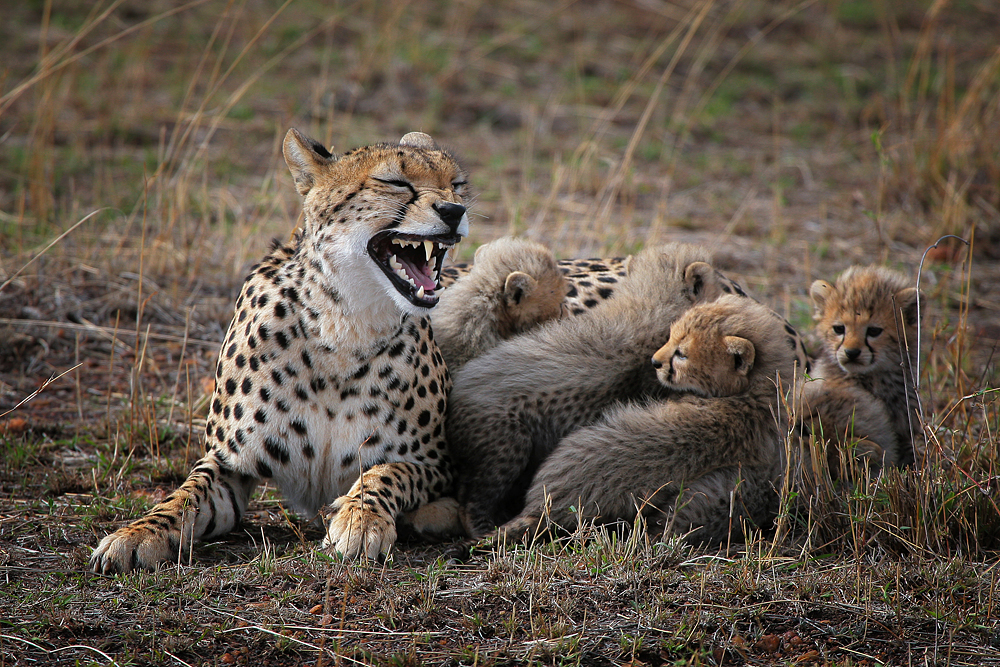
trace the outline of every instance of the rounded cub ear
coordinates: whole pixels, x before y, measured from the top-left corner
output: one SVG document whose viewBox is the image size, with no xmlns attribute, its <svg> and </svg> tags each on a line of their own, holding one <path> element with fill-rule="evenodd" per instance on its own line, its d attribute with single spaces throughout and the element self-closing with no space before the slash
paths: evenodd
<svg viewBox="0 0 1000 667">
<path fill-rule="evenodd" d="M 918 316 L 918 303 L 920 296 L 916 288 L 910 287 L 899 291 L 894 296 L 896 308 L 900 310 L 905 325 L 911 327 L 919 325 Z"/>
<path fill-rule="evenodd" d="M 283 144 L 283 152 L 284 158 L 293 178 L 297 191 L 304 197 L 315 184 L 320 172 L 334 160 L 332 154 L 320 143 L 303 135 L 296 128 L 291 128 L 286 134 Z"/>
<path fill-rule="evenodd" d="M 508 305 L 517 305 L 534 290 L 537 284 L 537 280 L 533 277 L 521 271 L 514 271 L 507 276 L 504 288 L 504 299 Z"/>
<path fill-rule="evenodd" d="M 428 134 L 421 132 L 409 132 L 400 139 L 399 145 L 430 150 L 434 150 L 438 149 L 436 142 Z"/>
<path fill-rule="evenodd" d="M 821 315 L 826 303 L 837 290 L 829 282 L 822 280 L 815 280 L 812 284 L 810 290 L 810 295 L 814 304 L 814 318 L 818 319 Z"/>
<path fill-rule="evenodd" d="M 725 336 L 723 340 L 727 351 L 733 358 L 733 367 L 736 373 L 745 377 L 752 370 L 755 358 L 755 348 L 751 341 L 742 337 L 732 336 Z"/>
<path fill-rule="evenodd" d="M 710 302 L 718 298 L 723 292 L 719 284 L 718 275 L 713 267 L 706 262 L 696 261 L 688 265 L 684 271 L 684 280 L 687 285 L 693 302 Z"/>
</svg>

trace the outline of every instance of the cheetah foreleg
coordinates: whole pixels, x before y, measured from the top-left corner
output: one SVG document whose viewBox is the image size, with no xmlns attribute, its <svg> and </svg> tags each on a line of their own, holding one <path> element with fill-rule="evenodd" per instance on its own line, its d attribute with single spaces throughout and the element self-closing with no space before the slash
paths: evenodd
<svg viewBox="0 0 1000 667">
<path fill-rule="evenodd" d="M 348 493 L 331 504 L 327 513 L 329 520 L 327 534 L 322 545 L 324 549 L 335 551 L 349 558 L 363 556 L 373 559 L 389 551 L 397 536 L 395 522 L 398 515 L 416 508 L 431 500 L 429 489 L 440 486 L 442 471 L 437 467 L 406 462 L 396 462 L 374 466 L 363 474 Z"/>
<path fill-rule="evenodd" d="M 181 559 L 181 549 L 192 549 L 194 541 L 228 532 L 239 522 L 257 483 L 256 479 L 242 477 L 223 466 L 211 452 L 198 462 L 183 485 L 151 510 L 147 515 L 104 538 L 92 554 L 90 564 L 93 571 L 105 574 L 155 568 L 158 563 Z"/>
</svg>

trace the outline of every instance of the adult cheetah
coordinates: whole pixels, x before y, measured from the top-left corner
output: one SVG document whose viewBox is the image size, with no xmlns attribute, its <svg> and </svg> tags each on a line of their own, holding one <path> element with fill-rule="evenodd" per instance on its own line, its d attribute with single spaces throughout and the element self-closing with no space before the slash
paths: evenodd
<svg viewBox="0 0 1000 667">
<path fill-rule="evenodd" d="M 468 232 L 466 175 L 456 160 L 424 133 L 408 133 L 396 144 L 376 144 L 336 155 L 292 128 L 285 137 L 282 151 L 304 205 L 305 223 L 289 245 L 276 248 L 246 278 L 216 369 L 216 387 L 206 429 L 206 455 L 196 463 L 186 482 L 144 517 L 104 538 L 91 556 L 92 569 L 105 573 L 155 567 L 159 562 L 176 559 L 183 546 L 230 531 L 239 521 L 255 488 L 264 480 L 273 480 L 291 507 L 306 517 L 315 516 L 322 506 L 332 503 L 324 546 L 348 556 L 378 557 L 395 543 L 395 518 L 445 493 L 451 483 L 450 461 L 444 441 L 443 422 L 451 380 L 433 338 L 428 313 L 438 301 L 438 281 L 444 254 Z"/>
</svg>

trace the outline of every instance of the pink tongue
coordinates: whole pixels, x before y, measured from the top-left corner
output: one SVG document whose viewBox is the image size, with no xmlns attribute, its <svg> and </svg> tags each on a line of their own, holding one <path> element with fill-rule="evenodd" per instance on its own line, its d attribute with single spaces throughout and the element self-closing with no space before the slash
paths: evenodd
<svg viewBox="0 0 1000 667">
<path fill-rule="evenodd" d="M 402 257 L 397 256 L 397 259 L 403 267 L 408 276 L 414 281 L 418 288 L 422 286 L 427 291 L 432 291 L 436 288 L 436 284 L 433 278 L 427 275 L 422 271 Z"/>
</svg>

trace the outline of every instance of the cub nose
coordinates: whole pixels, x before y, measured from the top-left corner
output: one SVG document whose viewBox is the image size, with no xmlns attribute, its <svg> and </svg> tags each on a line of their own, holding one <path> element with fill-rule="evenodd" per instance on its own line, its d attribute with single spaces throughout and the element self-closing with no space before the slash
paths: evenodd
<svg viewBox="0 0 1000 667">
<path fill-rule="evenodd" d="M 845 355 L 849 361 L 853 361 L 857 360 L 861 354 L 861 349 L 845 349 Z"/>
<path fill-rule="evenodd" d="M 654 357 L 651 360 L 652 365 L 655 369 L 659 369 L 663 367 L 663 363 Z"/>
<path fill-rule="evenodd" d="M 465 213 L 467 208 L 462 205 L 448 202 L 437 202 L 433 207 L 443 221 L 453 232 L 457 232 L 458 228 Z"/>
</svg>

